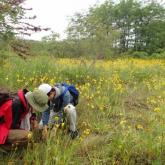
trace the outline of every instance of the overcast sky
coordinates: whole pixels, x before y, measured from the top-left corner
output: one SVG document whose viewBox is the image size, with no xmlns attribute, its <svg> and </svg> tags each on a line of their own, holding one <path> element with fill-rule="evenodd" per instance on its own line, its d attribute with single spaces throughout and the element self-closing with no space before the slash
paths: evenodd
<svg viewBox="0 0 165 165">
<path fill-rule="evenodd" d="M 75 12 L 78 12 L 87 11 L 89 7 L 93 6 L 95 4 L 99 4 L 104 2 L 106 0 L 26 0 L 25 7 L 32 7 L 33 9 L 32 11 L 28 12 L 31 15 L 36 15 L 37 17 L 32 23 L 36 25 L 40 25 L 43 27 L 49 27 L 54 31 L 60 34 L 61 38 L 65 38 L 64 31 L 66 29 L 68 22 L 68 16 L 72 16 Z M 28 36 L 28 39 L 32 39 L 39 40 L 44 36 L 49 34 L 51 32 L 42 32 L 38 33 L 32 34 L 30 38 Z"/>
</svg>

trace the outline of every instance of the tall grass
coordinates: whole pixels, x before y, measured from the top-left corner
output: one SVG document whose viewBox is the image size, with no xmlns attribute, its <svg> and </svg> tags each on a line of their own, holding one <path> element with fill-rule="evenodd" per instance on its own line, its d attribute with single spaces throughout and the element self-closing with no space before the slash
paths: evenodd
<svg viewBox="0 0 165 165">
<path fill-rule="evenodd" d="M 25 149 L 23 151 L 22 156 L 18 156 L 19 151 L 11 152 L 11 158 L 6 155 L 2 157 L 6 161 L 23 161 L 28 164 L 116 164 L 165 164 L 165 127 L 164 123 L 165 119 L 165 83 L 165 64 L 163 60 L 146 60 L 126 59 L 110 61 L 88 61 L 83 59 L 79 60 L 62 59 L 46 57 L 43 56 L 31 58 L 26 61 L 16 58 L 7 59 L 1 62 L 0 78 L 0 85 L 15 90 L 19 88 L 27 87 L 32 90 L 43 82 L 53 84 L 57 82 L 66 82 L 75 84 L 80 91 L 80 101 L 77 107 L 78 119 L 78 127 L 80 131 L 80 138 L 75 140 L 70 139 L 63 129 L 59 129 L 55 135 L 51 136 L 45 141 L 35 141 Z"/>
</svg>

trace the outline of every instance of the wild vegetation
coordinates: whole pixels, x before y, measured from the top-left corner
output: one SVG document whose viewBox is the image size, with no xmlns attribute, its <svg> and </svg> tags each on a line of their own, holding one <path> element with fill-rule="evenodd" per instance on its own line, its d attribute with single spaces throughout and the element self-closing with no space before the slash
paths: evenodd
<svg viewBox="0 0 165 165">
<path fill-rule="evenodd" d="M 55 130 L 50 133 L 47 140 L 41 140 L 39 132 L 33 132 L 33 139 L 29 142 L 28 146 L 22 149 L 13 146 L 11 151 L 6 152 L 0 148 L 0 164 L 49 164 L 109 164 L 115 165 L 136 164 L 152 164 L 157 165 L 165 164 L 165 73 L 165 33 L 164 29 L 165 23 L 165 6 L 154 1 L 145 4 L 137 0 L 122 0 L 117 3 L 108 0 L 103 4 L 94 6 L 84 13 L 77 13 L 71 17 L 67 30 L 67 39 L 59 40 L 59 34 L 55 32 L 48 36 L 43 37 L 42 41 L 29 41 L 19 38 L 17 34 L 26 33 L 30 34 L 28 30 L 43 30 L 36 26 L 28 24 L 21 19 L 28 20 L 35 17 L 26 18 L 26 12 L 31 10 L 23 8 L 23 4 L 24 0 L 0 0 L 0 86 L 16 91 L 21 88 L 25 87 L 32 90 L 42 83 L 49 83 L 53 85 L 58 82 L 67 82 L 76 85 L 80 92 L 80 96 L 79 103 L 77 107 L 78 119 L 78 128 L 81 136 L 75 140 L 71 140 L 65 130 L 65 124 L 61 129 L 57 124 Z"/>
<path fill-rule="evenodd" d="M 71 140 L 65 130 L 59 129 L 51 134 L 47 141 L 34 141 L 26 148 L 22 151 L 15 151 L 15 147 L 8 157 L 5 153 L 1 158 L 8 162 L 17 163 L 21 161 L 27 164 L 116 164 L 165 164 L 165 127 L 164 123 L 165 119 L 165 107 L 164 103 L 165 99 L 165 77 L 164 75 L 165 69 L 163 60 L 122 59 L 105 61 L 83 60 L 57 59 L 45 57 L 36 57 L 27 60 L 26 62 L 18 58 L 11 58 L 11 60 L 4 60 L 1 66 L 0 74 L 1 78 L 0 85 L 9 87 L 15 90 L 26 86 L 30 89 L 37 87 L 40 83 L 45 82 L 52 84 L 63 81 L 75 84 L 80 91 L 80 101 L 77 107 L 78 117 L 78 126 L 80 133 L 80 137 L 75 140 Z"/>
</svg>

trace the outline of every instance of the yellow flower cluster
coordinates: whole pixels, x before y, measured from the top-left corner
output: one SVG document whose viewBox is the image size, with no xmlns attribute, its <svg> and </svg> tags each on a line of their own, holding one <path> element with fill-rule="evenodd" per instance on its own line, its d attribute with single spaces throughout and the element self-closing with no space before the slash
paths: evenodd
<svg viewBox="0 0 165 165">
<path fill-rule="evenodd" d="M 160 112 L 161 111 L 159 107 L 156 108 L 152 111 L 156 112 Z"/>
</svg>

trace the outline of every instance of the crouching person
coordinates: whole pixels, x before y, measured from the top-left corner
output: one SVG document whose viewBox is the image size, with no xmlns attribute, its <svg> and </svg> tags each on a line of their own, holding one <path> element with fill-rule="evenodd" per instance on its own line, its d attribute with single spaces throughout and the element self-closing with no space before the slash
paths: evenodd
<svg viewBox="0 0 165 165">
<path fill-rule="evenodd" d="M 22 90 L 18 91 L 18 93 L 16 97 L 12 98 L 8 98 L 0 104 L 0 144 L 13 144 L 17 143 L 22 144 L 26 143 L 31 136 L 30 127 L 30 120 L 34 123 L 36 123 L 36 116 L 35 112 L 37 111 L 39 112 L 43 112 L 47 107 L 48 96 L 42 91 L 37 89 L 32 92 L 26 90 Z"/>
<path fill-rule="evenodd" d="M 42 114 L 42 119 L 40 123 L 43 127 L 43 131 L 44 129 L 45 133 L 48 125 L 56 124 L 60 124 L 67 120 L 69 124 L 69 130 L 71 138 L 73 139 L 78 136 L 78 132 L 76 128 L 76 111 L 74 106 L 72 105 L 75 105 L 73 96 L 67 87 L 62 84 L 56 84 L 56 86 L 52 87 L 48 84 L 41 84 L 38 88 L 47 94 L 49 98 L 49 103 L 48 101 L 49 108 L 45 111 Z M 70 109 L 74 107 L 74 109 L 73 111 L 69 110 L 69 106 L 67 109 L 67 105 L 70 105 Z M 64 112 L 64 107 L 66 107 L 65 111 Z M 65 113 L 66 115 L 66 120 L 65 117 Z"/>
</svg>

